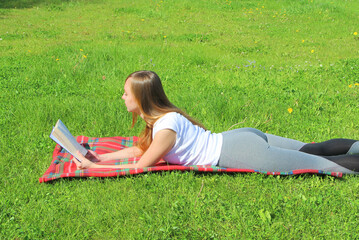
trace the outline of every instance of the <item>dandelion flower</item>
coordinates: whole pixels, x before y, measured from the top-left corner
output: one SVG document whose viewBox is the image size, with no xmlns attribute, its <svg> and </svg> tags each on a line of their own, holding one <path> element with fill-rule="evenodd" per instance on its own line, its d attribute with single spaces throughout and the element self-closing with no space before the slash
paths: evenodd
<svg viewBox="0 0 359 240">
<path fill-rule="evenodd" d="M 302 43 L 306 42 L 304 41 L 306 40 L 302 40 Z"/>
<path fill-rule="evenodd" d="M 288 108 L 288 112 L 291 114 L 293 111 L 293 109 L 292 108 Z"/>
<path fill-rule="evenodd" d="M 167 36 L 164 36 L 164 38 L 167 38 Z"/>
<path fill-rule="evenodd" d="M 297 32 L 299 32 L 298 28 L 296 31 Z"/>
<path fill-rule="evenodd" d="M 312 53 L 316 52 L 312 49 L 311 52 Z"/>
<path fill-rule="evenodd" d="M 58 57 L 56 60 L 57 61 L 59 61 Z"/>
<path fill-rule="evenodd" d="M 349 88 L 352 88 L 354 86 L 351 84 L 350 83 Z"/>
<path fill-rule="evenodd" d="M 141 21 L 144 21 L 144 19 L 141 19 Z"/>
<path fill-rule="evenodd" d="M 85 55 L 83 55 L 83 58 L 87 58 L 87 56 Z"/>
<path fill-rule="evenodd" d="M 359 83 L 356 83 L 353 85 L 358 86 L 359 86 Z"/>
<path fill-rule="evenodd" d="M 358 32 L 356 32 L 352 33 L 356 36 L 358 35 Z"/>
<path fill-rule="evenodd" d="M 80 51 L 83 51 L 83 49 L 80 49 Z"/>
</svg>

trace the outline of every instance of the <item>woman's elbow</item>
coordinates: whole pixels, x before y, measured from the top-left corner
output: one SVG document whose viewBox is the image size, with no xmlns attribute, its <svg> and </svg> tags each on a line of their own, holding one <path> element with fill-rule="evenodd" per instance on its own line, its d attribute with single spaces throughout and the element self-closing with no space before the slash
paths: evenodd
<svg viewBox="0 0 359 240">
<path fill-rule="evenodd" d="M 134 168 L 140 168 L 151 167 L 147 164 L 145 164 L 143 163 L 138 162 L 134 164 L 133 167 Z"/>
<path fill-rule="evenodd" d="M 134 164 L 134 167 L 137 168 L 142 168 L 154 166 L 157 164 L 155 163 L 158 163 L 160 159 L 159 159 L 155 161 L 141 161 L 141 160 Z"/>
</svg>

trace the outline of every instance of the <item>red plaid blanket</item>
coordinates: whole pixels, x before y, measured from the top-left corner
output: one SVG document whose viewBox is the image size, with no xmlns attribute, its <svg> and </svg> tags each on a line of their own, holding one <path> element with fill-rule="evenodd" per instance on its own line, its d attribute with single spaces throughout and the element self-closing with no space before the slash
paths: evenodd
<svg viewBox="0 0 359 240">
<path fill-rule="evenodd" d="M 77 170 L 75 163 L 72 160 L 72 156 L 58 145 L 56 146 L 53 153 L 53 158 L 49 167 L 42 177 L 39 178 L 40 183 L 50 181 L 61 178 L 70 177 L 110 177 L 143 173 L 148 172 L 176 170 L 187 171 L 212 172 L 236 172 L 251 173 L 255 172 L 270 175 L 292 175 L 305 173 L 324 174 L 342 178 L 342 173 L 338 172 L 326 172 L 318 170 L 308 169 L 301 169 L 288 172 L 270 172 L 247 169 L 226 168 L 215 166 L 205 166 L 195 165 L 191 166 L 171 165 L 162 160 L 154 166 L 150 167 L 133 169 L 116 169 L 106 168 L 106 164 L 124 164 L 133 163 L 139 160 L 139 158 L 123 159 L 110 161 L 103 163 L 103 168 L 99 169 L 95 169 Z M 137 137 L 116 137 L 94 138 L 82 136 L 78 136 L 76 140 L 87 148 L 101 154 L 117 151 L 124 148 L 132 146 L 137 141 Z"/>
</svg>

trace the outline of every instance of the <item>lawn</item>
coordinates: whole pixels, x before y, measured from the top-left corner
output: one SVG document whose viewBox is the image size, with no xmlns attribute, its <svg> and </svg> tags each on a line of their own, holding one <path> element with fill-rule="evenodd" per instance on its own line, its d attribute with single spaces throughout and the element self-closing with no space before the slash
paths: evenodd
<svg viewBox="0 0 359 240">
<path fill-rule="evenodd" d="M 338 137 L 359 139 L 359 2 L 355 0 L 341 1 L 322 0 L 238 1 L 216 0 L 200 1 L 140 0 L 136 1 L 94 0 L 65 1 L 55 0 L 5 0 L 0 3 L 0 195 L 0 239 L 254 239 L 258 238 L 293 239 L 313 238 L 318 239 L 354 239 L 359 237 L 359 178 L 355 176 L 334 177 L 315 175 L 285 176 L 270 176 L 258 174 L 205 174 L 190 172 L 166 172 L 114 178 L 63 179 L 41 185 L 38 181 L 49 165 L 55 144 L 49 137 L 50 130 L 59 118 L 66 124 L 73 134 L 95 137 L 138 135 L 144 125 L 140 122 L 131 130 L 131 117 L 121 99 L 125 78 L 133 71 L 145 69 L 157 72 L 171 101 L 216 133 L 232 128 L 253 127 L 266 132 L 307 142 L 320 141 Z"/>
</svg>

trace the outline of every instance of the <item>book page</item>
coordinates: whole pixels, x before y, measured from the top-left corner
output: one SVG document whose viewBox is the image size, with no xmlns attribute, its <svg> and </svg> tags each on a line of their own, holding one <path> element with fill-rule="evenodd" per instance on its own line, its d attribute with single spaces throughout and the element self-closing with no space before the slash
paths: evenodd
<svg viewBox="0 0 359 240">
<path fill-rule="evenodd" d="M 59 119 L 52 131 L 50 135 L 50 137 L 72 155 L 75 157 L 79 160 L 77 153 L 79 150 L 81 154 L 85 156 L 87 154 L 88 150 L 78 143 L 60 119 Z"/>
</svg>

